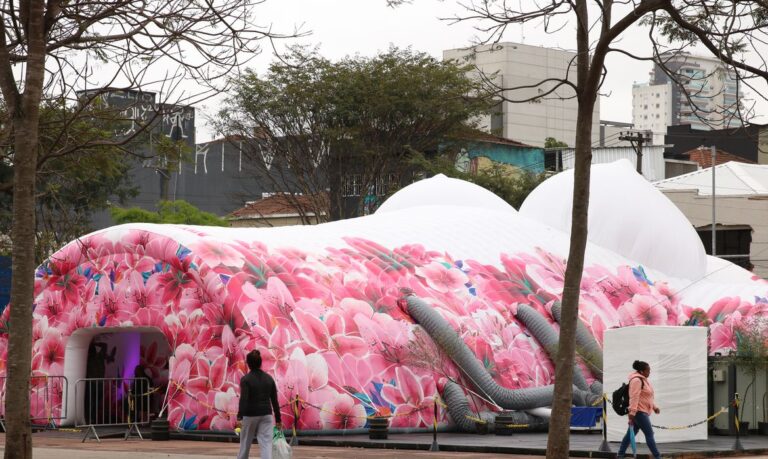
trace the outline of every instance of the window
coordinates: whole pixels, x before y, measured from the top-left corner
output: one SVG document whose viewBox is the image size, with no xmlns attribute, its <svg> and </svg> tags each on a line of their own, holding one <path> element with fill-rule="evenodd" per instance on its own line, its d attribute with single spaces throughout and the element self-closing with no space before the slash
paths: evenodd
<svg viewBox="0 0 768 459">
<path fill-rule="evenodd" d="M 367 190 L 363 190 L 363 176 L 360 174 L 353 174 L 345 175 L 342 179 L 342 193 L 343 197 L 352 197 L 364 195 L 384 196 L 390 193 L 396 189 L 399 183 L 397 174 L 391 173 L 376 178 L 375 183 Z"/>
<path fill-rule="evenodd" d="M 750 248 L 752 237 L 752 228 L 748 226 L 731 227 L 718 225 L 716 228 L 716 256 L 723 258 L 746 269 L 751 270 L 753 266 L 750 260 Z M 703 243 L 706 253 L 712 255 L 712 241 L 711 224 L 704 227 L 697 228 L 697 232 Z"/>
<path fill-rule="evenodd" d="M 656 108 L 659 108 L 660 106 L 660 105 L 658 102 L 656 105 Z"/>
<path fill-rule="evenodd" d="M 351 174 L 342 177 L 342 196 L 346 197 L 353 196 L 360 196 L 361 192 L 362 182 L 362 176 L 359 174 Z"/>
</svg>

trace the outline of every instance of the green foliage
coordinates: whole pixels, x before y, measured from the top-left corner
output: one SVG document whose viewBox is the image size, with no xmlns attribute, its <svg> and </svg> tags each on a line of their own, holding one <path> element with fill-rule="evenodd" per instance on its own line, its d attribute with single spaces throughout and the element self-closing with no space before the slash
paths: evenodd
<svg viewBox="0 0 768 459">
<path fill-rule="evenodd" d="M 768 367 L 768 318 L 755 316 L 745 321 L 735 329 L 737 347 L 736 348 L 736 358 L 740 366 L 752 372 L 757 371 L 757 369 Z"/>
<path fill-rule="evenodd" d="M 436 59 L 424 53 L 394 48 L 371 58 L 356 56 L 333 62 L 297 47 L 285 60 L 273 63 L 264 77 L 248 71 L 233 82 L 234 90 L 220 114 L 216 127 L 221 133 L 249 139 L 248 147 L 257 159 L 267 150 L 274 160 L 262 171 L 266 178 L 274 180 L 274 190 L 312 195 L 330 188 L 329 201 L 333 218 L 347 217 L 340 207 L 343 178 L 354 174 L 361 177 L 360 189 L 365 190 L 386 174 L 401 176 L 408 171 L 407 155 L 409 151 L 436 151 L 444 139 L 458 136 L 471 125 L 471 120 L 489 108 L 491 95 L 483 92 L 481 84 L 466 76 L 469 68 Z"/>
<path fill-rule="evenodd" d="M 124 208 L 114 207 L 110 209 L 111 216 L 115 222 L 119 224 L 130 223 L 149 223 L 180 224 L 210 226 L 230 226 L 226 220 L 211 213 L 202 211 L 184 200 L 177 200 L 175 201 L 160 201 L 157 206 L 159 211 L 154 212 L 135 207 L 129 208 Z"/>
<path fill-rule="evenodd" d="M 88 107 L 69 106 L 58 100 L 48 100 L 40 107 L 40 140 L 36 186 L 37 198 L 36 239 L 35 259 L 40 262 L 65 243 L 91 230 L 89 225 L 94 213 L 108 208 L 110 196 L 120 202 L 137 193 L 128 173 L 133 162 L 120 147 L 108 144 L 112 140 L 116 122 L 103 112 L 103 108 L 96 105 Z M 13 179 L 13 148 L 14 138 L 12 130 L 0 131 L 0 150 L 3 154 L 0 163 L 0 189 L 5 192 L 0 195 L 0 232 L 10 234 L 13 197 L 11 184 Z M 4 110 L 0 110 L 0 121 L 8 116 Z"/>
<path fill-rule="evenodd" d="M 564 148 L 568 148 L 568 144 L 564 142 L 558 140 L 552 137 L 547 137 L 545 140 L 545 148 L 548 149 Z"/>
<path fill-rule="evenodd" d="M 468 173 L 457 170 L 453 159 L 450 154 L 428 159 L 419 154 L 414 154 L 411 163 L 418 169 L 426 171 L 429 175 L 442 174 L 474 183 L 492 192 L 504 200 L 516 209 L 520 208 L 526 197 L 542 182 L 548 177 L 544 173 L 538 174 L 527 171 L 514 169 L 505 164 L 495 163 L 491 166 L 480 170 L 475 174 Z"/>
</svg>

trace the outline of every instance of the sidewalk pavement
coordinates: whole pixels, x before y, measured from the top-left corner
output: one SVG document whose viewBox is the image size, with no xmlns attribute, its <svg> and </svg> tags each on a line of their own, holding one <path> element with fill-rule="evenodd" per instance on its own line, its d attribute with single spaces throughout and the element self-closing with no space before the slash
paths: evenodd
<svg viewBox="0 0 768 459">
<path fill-rule="evenodd" d="M 55 437 L 34 436 L 33 441 L 35 459 L 137 459 L 187 459 L 191 457 L 195 459 L 230 459 L 236 457 L 238 445 L 234 443 L 172 440 L 165 442 L 131 439 L 125 441 L 118 439 L 106 439 L 99 443 L 92 440 L 85 443 L 80 443 L 80 437 L 71 437 L 67 438 Z M 416 459 L 541 459 L 535 456 L 522 456 L 470 453 L 452 453 L 416 451 L 305 446 L 294 447 L 294 459 L 369 459 L 401 457 L 405 456 Z M 251 451 L 251 458 L 258 458 L 258 446 L 254 445 Z M 5 435 L 0 433 L 0 451 L 4 451 Z"/>
</svg>

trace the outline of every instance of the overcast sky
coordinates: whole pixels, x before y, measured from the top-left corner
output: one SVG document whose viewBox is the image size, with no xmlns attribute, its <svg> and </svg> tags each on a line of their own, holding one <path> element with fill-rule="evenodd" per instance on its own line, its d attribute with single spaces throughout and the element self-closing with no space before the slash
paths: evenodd
<svg viewBox="0 0 768 459">
<path fill-rule="evenodd" d="M 292 31 L 296 26 L 309 33 L 307 37 L 289 42 L 317 45 L 322 55 L 333 60 L 350 55 L 370 56 L 393 46 L 408 47 L 442 58 L 442 50 L 469 46 L 484 35 L 473 27 L 479 24 L 464 22 L 456 24 L 440 19 L 454 17 L 464 11 L 455 0 L 413 0 L 412 4 L 389 9 L 385 0 L 268 0 L 257 8 L 257 22 L 261 25 L 271 25 L 275 31 Z M 631 122 L 632 82 L 647 82 L 651 63 L 635 61 L 613 52 L 607 61 L 608 73 L 603 92 L 610 95 L 601 98 L 600 117 L 604 120 Z M 574 28 L 568 23 L 556 34 L 545 34 L 541 24 L 528 24 L 524 27 L 516 26 L 507 30 L 504 41 L 574 50 Z M 636 28 L 619 42 L 621 46 L 636 53 L 649 54 L 646 31 Z M 205 125 L 204 116 L 215 112 L 216 100 L 211 100 L 201 111 L 198 123 L 198 141 L 209 140 L 212 135 Z M 264 72 L 273 57 L 271 48 L 267 45 L 262 54 L 251 64 L 259 72 Z M 513 4 L 518 1 L 528 5 L 531 0 L 507 0 Z"/>
</svg>

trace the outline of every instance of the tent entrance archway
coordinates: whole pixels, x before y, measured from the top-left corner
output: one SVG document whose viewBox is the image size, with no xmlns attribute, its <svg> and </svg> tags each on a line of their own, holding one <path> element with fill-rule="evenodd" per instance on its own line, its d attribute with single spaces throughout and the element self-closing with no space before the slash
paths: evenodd
<svg viewBox="0 0 768 459">
<path fill-rule="evenodd" d="M 104 404 L 111 404 L 111 408 L 118 410 L 123 403 L 125 396 L 122 389 L 105 391 L 90 384 L 86 391 L 86 384 L 75 391 L 77 381 L 86 378 L 106 378 L 129 379 L 139 376 L 148 378 L 151 386 L 159 389 L 152 393 L 149 402 L 150 413 L 159 413 L 168 379 L 168 363 L 171 351 L 166 338 L 160 330 L 154 327 L 107 327 L 76 330 L 69 338 L 65 350 L 64 373 L 71 382 L 69 390 L 69 399 L 73 403 L 69 408 L 64 424 L 72 425 L 76 422 L 99 423 L 98 413 L 103 412 Z"/>
</svg>

